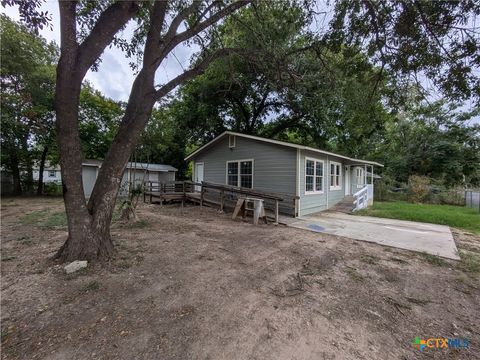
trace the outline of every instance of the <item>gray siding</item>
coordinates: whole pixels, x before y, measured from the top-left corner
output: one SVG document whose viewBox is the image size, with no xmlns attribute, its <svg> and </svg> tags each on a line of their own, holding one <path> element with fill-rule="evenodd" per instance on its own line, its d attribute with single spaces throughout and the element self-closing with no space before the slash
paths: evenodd
<svg viewBox="0 0 480 360">
<path fill-rule="evenodd" d="M 236 137 L 236 146 L 231 150 L 228 145 L 228 135 L 197 155 L 194 159 L 194 163 L 204 162 L 204 181 L 226 184 L 226 161 L 254 159 L 254 168 L 253 187 L 256 189 L 300 196 L 299 207 L 299 216 L 305 215 L 331 208 L 345 197 L 345 169 L 346 161 L 335 156 L 316 153 L 264 142 L 258 140 Z M 323 194 L 305 194 L 305 161 L 306 157 L 324 161 Z M 330 190 L 330 166 L 331 162 L 341 163 L 341 188 L 336 190 Z"/>
<path fill-rule="evenodd" d="M 299 173 L 299 183 L 300 209 L 299 216 L 306 215 L 316 212 L 325 210 L 333 206 L 343 199 L 345 195 L 345 178 L 344 174 L 345 170 L 345 162 L 340 158 L 312 152 L 301 150 L 299 156 L 300 160 Z M 323 193 L 319 194 L 305 194 L 305 158 L 320 160 L 324 162 Z M 338 190 L 330 190 L 330 163 L 333 161 L 341 164 L 341 181 L 342 187 Z"/>
<path fill-rule="evenodd" d="M 236 137 L 236 146 L 231 150 L 228 145 L 228 135 L 219 140 L 209 148 L 199 154 L 194 161 L 204 163 L 204 181 L 226 184 L 226 161 L 237 160 L 254 159 L 254 164 L 253 187 L 260 190 L 285 193 L 295 195 L 296 183 L 296 149 L 277 145 L 251 139 Z"/>
</svg>

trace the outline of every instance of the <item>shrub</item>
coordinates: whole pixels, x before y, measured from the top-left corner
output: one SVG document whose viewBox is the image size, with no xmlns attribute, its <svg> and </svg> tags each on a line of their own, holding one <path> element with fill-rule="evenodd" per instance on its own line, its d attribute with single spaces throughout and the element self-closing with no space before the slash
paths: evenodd
<svg viewBox="0 0 480 360">
<path fill-rule="evenodd" d="M 43 185 L 43 193 L 46 195 L 51 195 L 55 196 L 62 195 L 62 185 L 58 183 L 52 182 L 45 182 Z"/>
<path fill-rule="evenodd" d="M 408 186 L 408 198 L 410 202 L 417 203 L 421 203 L 426 201 L 428 197 L 430 188 L 430 178 L 423 176 L 413 175 L 409 177 Z"/>
</svg>

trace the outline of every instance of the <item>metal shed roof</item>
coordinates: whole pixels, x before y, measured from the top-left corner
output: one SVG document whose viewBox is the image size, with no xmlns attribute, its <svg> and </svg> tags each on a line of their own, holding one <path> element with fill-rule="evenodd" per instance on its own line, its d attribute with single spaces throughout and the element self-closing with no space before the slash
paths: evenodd
<svg viewBox="0 0 480 360">
<path fill-rule="evenodd" d="M 171 165 L 159 164 L 148 163 L 132 162 L 128 162 L 126 168 L 129 169 L 146 170 L 156 172 L 174 172 L 178 170 Z M 87 166 L 102 167 L 102 160 L 87 159 L 82 162 L 82 165 Z"/>
</svg>

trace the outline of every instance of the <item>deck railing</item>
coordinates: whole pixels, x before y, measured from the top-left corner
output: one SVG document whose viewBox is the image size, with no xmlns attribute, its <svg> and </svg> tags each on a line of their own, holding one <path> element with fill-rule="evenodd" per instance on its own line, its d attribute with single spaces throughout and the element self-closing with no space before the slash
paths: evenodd
<svg viewBox="0 0 480 360">
<path fill-rule="evenodd" d="M 354 208 L 353 210 L 354 212 L 367 207 L 368 205 L 368 188 L 369 187 L 365 186 L 363 188 L 358 191 L 354 194 L 353 193 L 354 202 L 353 200 Z"/>
<path fill-rule="evenodd" d="M 293 196 L 289 194 L 268 192 L 260 190 L 231 186 L 223 184 L 204 182 L 198 183 L 190 181 L 160 182 L 148 181 L 144 185 L 144 201 L 149 197 L 150 202 L 156 201 L 162 203 L 169 200 L 190 200 L 198 203 L 202 206 L 205 204 L 217 206 L 223 212 L 226 208 L 233 209 L 238 198 L 242 196 L 259 198 L 264 199 L 265 209 L 273 213 L 274 221 L 278 222 L 278 212 L 287 213 L 293 216 L 298 216 L 298 196 Z"/>
</svg>

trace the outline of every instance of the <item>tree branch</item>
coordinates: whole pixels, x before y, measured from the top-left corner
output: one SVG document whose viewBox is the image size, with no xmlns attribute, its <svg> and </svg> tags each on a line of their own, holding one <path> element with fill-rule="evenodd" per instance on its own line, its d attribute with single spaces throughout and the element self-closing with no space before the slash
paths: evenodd
<svg viewBox="0 0 480 360">
<path fill-rule="evenodd" d="M 147 36 L 145 46 L 144 57 L 143 62 L 144 66 L 149 64 L 153 62 L 154 65 L 155 61 L 155 53 L 159 50 L 161 33 L 167 10 L 168 1 L 158 1 L 154 3 L 154 5 L 150 17 L 150 27 Z"/>
<path fill-rule="evenodd" d="M 138 6 L 137 1 L 120 1 L 113 4 L 103 11 L 94 27 L 88 36 L 79 47 L 78 61 L 79 71 L 86 73 L 102 53 L 108 44 L 110 44 L 113 38 L 118 31 L 135 15 L 138 10 Z"/>
<path fill-rule="evenodd" d="M 234 2 L 222 9 L 217 12 L 204 21 L 196 24 L 190 28 L 174 36 L 170 39 L 166 38 L 166 45 L 162 50 L 160 55 L 158 59 L 162 59 L 173 49 L 179 44 L 193 37 L 201 32 L 218 21 L 224 18 L 234 12 L 240 8 L 245 6 L 249 4 L 253 0 L 239 0 Z"/>
<path fill-rule="evenodd" d="M 228 56 L 235 53 L 240 53 L 243 51 L 241 49 L 227 48 L 223 48 L 225 49 L 220 49 L 214 52 L 205 58 L 195 67 L 184 72 L 168 82 L 159 88 L 155 93 L 155 97 L 157 101 L 179 85 L 192 78 L 205 72 L 205 71 L 212 62 L 222 57 Z"/>
<path fill-rule="evenodd" d="M 79 46 L 76 39 L 76 9 L 77 1 L 59 1 L 59 6 L 61 34 L 61 47 L 62 53 L 66 47 L 71 48 Z"/>
</svg>

